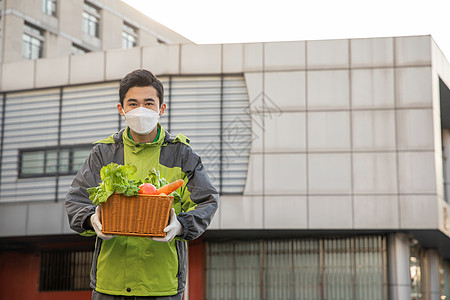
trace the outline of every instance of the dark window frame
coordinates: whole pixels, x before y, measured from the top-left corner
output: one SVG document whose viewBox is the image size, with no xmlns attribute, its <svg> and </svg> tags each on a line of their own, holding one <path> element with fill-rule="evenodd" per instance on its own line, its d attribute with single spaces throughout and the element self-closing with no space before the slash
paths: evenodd
<svg viewBox="0 0 450 300">
<path fill-rule="evenodd" d="M 82 15 L 82 29 L 85 34 L 98 38 L 100 38 L 100 22 L 101 20 L 100 9 L 88 2 L 84 2 L 83 10 Z"/>
<path fill-rule="evenodd" d="M 91 51 L 75 43 L 72 43 L 71 50 L 71 55 L 74 55 L 85 54 L 90 52 Z"/>
<path fill-rule="evenodd" d="M 24 28 L 22 36 L 22 57 L 26 59 L 36 59 L 43 58 L 44 51 L 44 47 L 45 39 L 44 30 L 27 22 L 24 23 Z"/>
<path fill-rule="evenodd" d="M 77 145 L 69 145 L 48 147 L 44 147 L 23 149 L 19 149 L 18 156 L 18 178 L 27 178 L 48 177 L 70 175 L 74 175 L 77 173 L 78 169 L 74 167 L 74 163 L 73 158 L 74 154 L 74 150 L 91 150 L 94 144 L 79 144 Z M 23 155 L 29 153 L 36 153 L 39 152 L 44 152 L 44 160 L 41 173 L 23 173 L 22 167 Z M 56 165 L 55 167 L 56 171 L 54 172 L 47 172 L 48 165 L 47 160 L 48 153 L 54 152 L 55 150 L 57 154 Z M 60 154 L 63 150 L 68 150 L 69 154 L 67 167 L 67 171 L 60 171 L 61 167 L 60 162 Z"/>
<path fill-rule="evenodd" d="M 138 29 L 132 25 L 128 23 L 124 22 L 123 26 L 122 35 L 122 48 L 124 49 L 128 49 L 133 48 L 137 46 L 138 38 Z"/>
<path fill-rule="evenodd" d="M 39 291 L 78 291 L 91 290 L 90 285 L 90 273 L 92 268 L 93 250 L 45 250 L 41 252 L 41 259 L 39 283 Z"/>
</svg>

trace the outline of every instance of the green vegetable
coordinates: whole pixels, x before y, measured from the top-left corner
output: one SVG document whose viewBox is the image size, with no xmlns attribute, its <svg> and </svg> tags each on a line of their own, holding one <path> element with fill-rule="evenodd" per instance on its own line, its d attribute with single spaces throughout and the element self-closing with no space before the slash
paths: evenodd
<svg viewBox="0 0 450 300">
<path fill-rule="evenodd" d="M 114 193 L 124 194 L 126 196 L 134 196 L 139 194 L 139 186 L 143 183 L 152 183 L 157 189 L 169 183 L 166 179 L 161 177 L 159 171 L 154 168 L 150 171 L 148 176 L 142 181 L 129 180 L 129 177 L 135 173 L 137 169 L 134 165 L 130 164 L 124 165 L 120 165 L 115 163 L 111 163 L 101 168 L 100 174 L 102 181 L 99 186 L 86 189 L 89 193 L 89 198 L 93 203 L 95 205 L 99 205 L 103 202 L 107 201 L 108 197 Z M 181 196 L 176 191 L 170 194 L 170 195 L 174 197 L 173 206 L 176 212 L 182 212 Z"/>
<path fill-rule="evenodd" d="M 108 197 L 114 193 L 119 193 L 128 196 L 138 195 L 140 181 L 129 180 L 128 178 L 136 172 L 136 167 L 131 164 L 123 165 L 119 165 L 115 163 L 111 163 L 106 166 L 102 167 L 100 174 L 102 180 L 101 184 L 97 187 L 89 188 L 87 190 L 89 193 L 89 199 L 96 205 L 107 201 Z"/>
<path fill-rule="evenodd" d="M 149 172 L 149 173 L 147 177 L 143 180 L 143 183 L 149 183 L 153 184 L 156 188 L 157 189 L 162 186 L 166 184 L 164 183 L 167 183 L 167 179 L 166 181 L 165 179 L 160 177 L 160 172 L 154 168 Z"/>
<path fill-rule="evenodd" d="M 160 172 L 154 168 L 149 172 L 149 175 L 144 179 L 143 183 L 150 183 L 152 184 L 158 189 L 163 186 L 168 184 L 169 182 L 164 178 L 160 176 Z M 176 213 L 181 212 L 181 197 L 178 192 L 174 191 L 170 195 L 174 197 L 173 203 L 172 207 L 175 208 Z"/>
</svg>

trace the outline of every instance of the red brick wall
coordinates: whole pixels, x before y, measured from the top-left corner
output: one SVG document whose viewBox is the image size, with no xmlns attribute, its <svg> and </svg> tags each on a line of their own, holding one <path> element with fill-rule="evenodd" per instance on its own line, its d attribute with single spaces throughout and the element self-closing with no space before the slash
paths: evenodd
<svg viewBox="0 0 450 300">
<path fill-rule="evenodd" d="M 49 292 L 39 292 L 40 258 L 39 252 L 0 252 L 0 299 L 17 300 L 58 300 L 62 299 L 67 300 L 87 300 L 91 299 L 91 291 L 79 291 Z"/>
<path fill-rule="evenodd" d="M 50 292 L 39 292 L 40 261 L 40 255 L 39 251 L 0 251 L 0 299 L 16 300 L 58 300 L 62 299 L 67 300 L 87 300 L 91 299 L 91 291 L 72 291 Z M 189 286 L 188 290 L 189 294 L 189 299 L 196 300 L 203 300 L 205 287 L 205 246 L 204 241 L 200 240 L 189 243 Z"/>
</svg>

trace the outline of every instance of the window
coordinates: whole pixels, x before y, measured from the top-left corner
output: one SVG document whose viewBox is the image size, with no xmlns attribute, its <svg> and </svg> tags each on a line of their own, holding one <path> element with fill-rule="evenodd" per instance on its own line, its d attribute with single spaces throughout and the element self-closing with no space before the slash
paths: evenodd
<svg viewBox="0 0 450 300">
<path fill-rule="evenodd" d="M 82 14 L 82 24 L 83 32 L 87 34 L 98 38 L 100 37 L 99 30 L 99 23 L 100 17 L 99 10 L 95 7 L 85 2 L 84 5 L 84 10 Z"/>
<path fill-rule="evenodd" d="M 43 57 L 44 35 L 42 30 L 30 24 L 25 23 L 24 28 L 24 32 L 22 38 L 22 56 L 27 59 L 37 59 Z"/>
<path fill-rule="evenodd" d="M 90 52 L 90 51 L 82 47 L 75 44 L 72 44 L 71 49 L 71 54 L 73 55 L 84 54 Z"/>
<path fill-rule="evenodd" d="M 122 48 L 125 49 L 132 48 L 136 46 L 137 44 L 137 29 L 132 26 L 128 24 L 124 23 L 123 25 L 122 38 Z"/>
<path fill-rule="evenodd" d="M 56 17 L 57 15 L 56 11 L 57 5 L 57 0 L 42 0 L 42 11 L 46 14 Z"/>
<path fill-rule="evenodd" d="M 342 238 L 283 239 L 244 241 L 212 241 L 207 243 L 206 251 L 207 255 L 206 271 L 207 289 L 207 299 L 314 299 L 318 300 L 361 299 L 382 300 L 387 299 L 387 277 L 386 240 L 384 236 L 377 236 L 373 235 Z"/>
<path fill-rule="evenodd" d="M 89 145 L 80 145 L 68 147 L 60 147 L 59 152 L 56 147 L 36 149 L 19 150 L 19 177 L 23 178 L 62 175 L 68 175 L 75 174 L 79 169 L 89 154 L 92 147 L 90 143 Z"/>
<path fill-rule="evenodd" d="M 410 262 L 409 269 L 410 267 L 411 289 L 411 299 L 415 300 L 424 299 L 424 295 L 426 294 L 425 290 L 424 273 L 424 255 L 425 257 L 424 250 L 417 244 L 410 247 Z"/>
<path fill-rule="evenodd" d="M 446 299 L 450 299 L 449 282 L 450 284 L 450 272 L 449 274 L 450 268 L 450 261 L 441 258 L 439 262 L 439 274 L 440 290 L 441 298 L 439 298 L 443 300 Z"/>
<path fill-rule="evenodd" d="M 90 290 L 89 282 L 90 278 L 90 273 L 93 255 L 93 251 L 89 251 L 85 250 L 81 251 L 65 250 L 53 250 L 51 251 L 45 251 L 41 253 L 40 285 L 39 288 L 40 291 L 63 291 Z"/>
<path fill-rule="evenodd" d="M 439 78 L 440 107 L 441 127 L 442 159 L 443 175 L 444 191 L 444 195 L 446 202 L 450 202 L 450 104 L 450 90 L 444 82 Z"/>
</svg>

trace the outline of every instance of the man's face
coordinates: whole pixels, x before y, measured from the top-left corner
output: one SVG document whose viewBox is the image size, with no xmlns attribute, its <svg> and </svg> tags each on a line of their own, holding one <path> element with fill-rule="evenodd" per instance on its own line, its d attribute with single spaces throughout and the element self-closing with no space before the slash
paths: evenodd
<svg viewBox="0 0 450 300">
<path fill-rule="evenodd" d="M 164 112 L 166 107 L 165 103 L 162 104 L 161 108 L 159 107 L 160 101 L 159 97 L 157 95 L 157 90 L 152 86 L 147 86 L 143 87 L 133 87 L 128 90 L 125 96 L 123 103 L 123 108 L 120 103 L 117 105 L 119 112 L 122 116 L 124 115 L 123 111 L 126 113 L 138 107 L 142 107 L 153 110 L 159 114 L 159 116 L 162 116 Z"/>
</svg>

